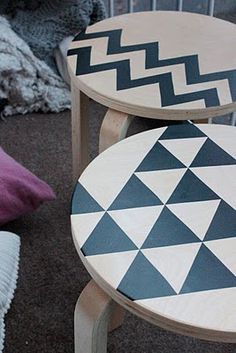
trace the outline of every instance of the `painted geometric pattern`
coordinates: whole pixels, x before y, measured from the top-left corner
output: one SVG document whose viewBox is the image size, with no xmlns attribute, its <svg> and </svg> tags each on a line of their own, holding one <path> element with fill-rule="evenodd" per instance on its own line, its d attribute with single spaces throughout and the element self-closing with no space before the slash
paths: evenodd
<svg viewBox="0 0 236 353">
<path fill-rule="evenodd" d="M 161 103 L 161 107 L 167 107 L 176 106 L 197 101 L 204 101 L 205 107 L 209 107 L 222 105 L 221 100 L 221 92 L 218 83 L 224 80 L 228 82 L 229 91 L 227 100 L 224 104 L 228 104 L 236 101 L 236 69 L 232 70 L 220 71 L 201 74 L 199 56 L 197 52 L 189 55 L 160 59 L 161 42 L 151 42 L 132 45 L 121 45 L 122 29 L 116 29 L 99 32 L 90 33 L 82 32 L 75 37 L 74 41 L 80 43 L 79 48 L 74 47 L 68 51 L 68 56 L 77 56 L 75 73 L 77 76 L 92 75 L 101 72 L 106 72 L 112 70 L 116 71 L 114 78 L 117 91 L 128 90 L 149 85 L 155 85 L 155 90 L 159 92 Z M 157 74 L 144 75 L 140 73 L 139 77 L 133 78 L 133 71 L 137 71 L 137 67 L 133 67 L 135 61 L 131 60 L 133 53 L 142 57 L 145 52 L 145 68 L 146 72 L 159 68 L 165 68 L 164 72 Z M 101 38 L 107 38 L 107 46 L 103 55 L 110 59 L 103 63 L 96 64 L 97 47 Z M 180 94 L 176 93 L 178 90 L 179 79 L 174 79 L 176 67 L 177 64 L 181 68 L 182 84 L 187 88 Z M 123 53 L 131 54 L 129 59 L 117 60 L 116 55 Z M 189 90 L 192 85 L 196 85 L 197 88 Z M 213 83 L 206 88 L 203 84 Z M 84 47 L 81 43 L 85 42 Z M 97 80 L 95 75 L 94 80 Z M 96 39 L 98 43 L 96 46 Z"/>
<path fill-rule="evenodd" d="M 185 297 L 191 294 L 197 301 L 196 292 L 202 295 L 215 292 L 217 296 L 225 289 L 227 295 L 236 295 L 236 200 L 235 196 L 236 186 L 236 129 L 228 126 L 196 125 L 188 123 L 154 130 L 126 139 L 112 148 L 102 157 L 98 157 L 87 169 L 80 179 L 75 190 L 72 202 L 72 227 L 84 257 L 102 278 L 114 288 L 128 298 L 152 309 L 156 301 L 161 305 L 161 301 Z M 114 150 L 124 151 L 124 157 L 120 163 L 114 160 Z M 106 174 L 104 165 L 108 165 L 113 171 Z M 132 152 L 136 148 L 140 158 L 135 158 Z M 133 141 L 129 142 L 130 152 L 125 147 L 128 140 Z M 206 302 L 203 297 L 201 305 Z"/>
</svg>

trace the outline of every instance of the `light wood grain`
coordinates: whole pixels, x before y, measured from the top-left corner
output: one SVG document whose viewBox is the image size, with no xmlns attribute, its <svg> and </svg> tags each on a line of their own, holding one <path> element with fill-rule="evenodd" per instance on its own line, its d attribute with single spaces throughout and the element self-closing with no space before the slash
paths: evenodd
<svg viewBox="0 0 236 353">
<path fill-rule="evenodd" d="M 231 123 L 233 127 L 234 126 L 236 125 L 236 112 L 233 112 L 231 116 L 231 121 L 232 119 Z"/>
<path fill-rule="evenodd" d="M 73 177 L 73 181 L 76 182 L 78 178 L 81 174 L 84 169 L 89 163 L 88 136 L 88 114 L 87 112 L 89 108 L 89 98 L 73 84 L 73 81 L 71 85 L 72 101 L 72 122 L 72 157 Z"/>
<path fill-rule="evenodd" d="M 236 288 L 232 287 L 194 292 L 171 296 L 132 301 L 116 289 L 120 282 L 125 271 L 120 270 L 123 265 L 127 270 L 136 252 L 145 250 L 135 250 L 124 252 L 123 263 L 119 253 L 100 255 L 99 265 L 96 256 L 84 256 L 81 249 L 92 231 L 106 211 L 85 215 L 71 215 L 72 233 L 77 251 L 87 270 L 99 286 L 114 300 L 128 310 L 146 320 L 156 325 L 175 332 L 207 340 L 222 342 L 231 342 L 236 343 L 236 313 L 235 308 Z M 213 215 L 219 205 L 221 196 L 230 205 L 235 209 L 235 165 L 223 166 L 209 166 L 209 174 L 202 177 L 201 173 L 207 167 L 190 169 L 204 182 L 206 176 L 208 185 L 219 195 L 219 199 L 209 200 L 202 202 L 191 202 L 184 204 L 172 204 L 165 206 L 170 210 L 189 227 L 199 239 L 197 243 L 179 245 L 179 254 L 171 253 L 172 248 L 156 250 L 162 252 L 159 258 L 152 259 L 152 254 L 147 254 L 150 261 L 164 261 L 158 266 L 178 292 L 184 277 L 169 261 L 163 269 L 166 254 L 175 260 L 186 261 L 191 261 L 191 254 L 197 253 Z M 111 147 L 95 159 L 84 172 L 80 179 L 81 183 L 94 199 L 106 210 L 129 179 L 134 171 L 161 135 L 165 132 L 166 128 L 162 128 L 136 135 L 122 141 Z M 235 127 L 201 124 L 196 126 L 207 136 L 192 139 L 158 140 L 162 145 L 170 151 L 174 148 L 177 158 L 188 167 L 208 137 L 227 153 L 236 157 L 235 142 Z M 231 272 L 235 274 L 236 269 L 233 262 L 235 255 L 235 238 L 223 239 L 213 241 L 206 241 L 204 246 L 213 251 Z M 132 213 L 137 211 L 129 209 L 123 219 L 118 220 L 126 223 L 121 226 L 139 249 L 144 239 L 139 240 L 141 216 L 132 220 Z M 171 189 L 175 188 L 176 176 L 181 179 L 181 172 L 186 170 L 180 169 L 173 172 L 174 180 L 170 171 L 159 171 L 157 187 L 163 189 L 160 198 L 165 204 Z M 163 205 L 152 207 L 145 207 L 147 223 L 155 222 L 154 213 L 158 217 Z M 143 233 L 148 232 L 147 224 L 143 222 Z M 149 188 L 155 192 L 160 192 L 154 189 L 151 178 Z M 137 177 L 144 178 L 144 174 L 136 172 Z M 112 211 L 107 212 L 116 221 Z M 146 252 L 154 253 L 153 249 L 147 249 Z M 193 140 L 192 147 L 189 141 Z M 96 184 L 93 176 L 96 175 Z M 220 248 L 218 242 L 222 242 Z M 89 229 L 85 229 L 88 225 Z"/>
<path fill-rule="evenodd" d="M 109 108 L 105 116 L 100 130 L 99 143 L 99 153 L 103 152 L 106 149 L 115 143 L 125 138 L 129 127 L 133 119 L 133 117 L 125 113 L 120 112 L 110 109 Z"/>
<path fill-rule="evenodd" d="M 110 326 L 110 330 L 118 327 L 121 322 L 121 317 L 116 313 L 123 313 L 122 308 L 120 312 L 119 306 L 98 286 L 92 279 L 81 294 L 77 302 L 75 310 L 74 323 L 75 345 L 75 353 L 107 353 L 107 337 L 108 327 L 111 317 L 112 319 L 112 326 Z"/>
<path fill-rule="evenodd" d="M 236 102 L 232 101 L 229 86 L 227 80 L 220 80 L 212 82 L 204 82 L 186 85 L 186 78 L 184 65 L 174 65 L 166 67 L 161 67 L 149 69 L 145 69 L 145 51 L 132 51 L 128 53 L 113 54 L 112 58 L 107 54 L 107 38 L 102 38 L 95 40 L 94 39 L 71 43 L 71 48 L 93 45 L 93 54 L 92 65 L 115 61 L 130 59 L 132 79 L 142 78 L 171 71 L 175 90 L 175 94 L 184 94 L 212 88 L 217 89 L 220 102 L 218 106 L 206 107 L 203 99 L 170 106 L 162 106 L 162 100 L 157 84 L 149 85 L 127 89 L 117 91 L 116 80 L 116 70 L 109 70 L 86 75 L 75 76 L 76 55 L 68 57 L 69 70 L 72 82 L 87 95 L 102 104 L 115 110 L 138 116 L 161 119 L 174 120 L 185 120 L 206 119 L 230 113 L 236 109 Z M 236 36 L 236 26 L 228 22 L 202 15 L 196 14 L 159 11 L 155 12 L 150 12 L 129 14 L 105 20 L 88 28 L 87 33 L 118 29 L 123 28 L 121 43 L 122 46 L 142 43 L 159 42 L 160 52 L 160 58 L 165 59 L 198 54 L 200 74 L 207 74 L 235 69 L 236 48 L 234 44 Z M 139 25 L 145 23 L 144 27 Z"/>
<path fill-rule="evenodd" d="M 109 296 L 120 305 L 132 313 L 149 322 L 164 329 L 175 332 L 181 334 L 206 340 L 210 341 L 232 343 L 236 343 L 236 332 L 223 331 L 215 330 L 208 330 L 205 328 L 197 326 L 189 325 L 176 319 L 174 320 L 168 315 L 158 314 L 146 306 L 142 306 L 138 303 L 130 300 L 117 291 L 104 280 L 96 271 L 90 264 L 81 252 L 80 248 L 77 243 L 75 235 L 72 228 L 72 233 L 76 248 L 79 255 L 85 267 L 92 277 L 96 282 L 107 294 Z M 212 307 L 212 311 L 214 314 L 214 307 Z M 235 294 L 231 297 L 231 298 L 235 298 Z M 232 305 L 234 305 L 234 301 L 232 301 Z M 176 307 L 177 303 L 173 306 Z M 184 307 L 184 303 L 182 307 Z"/>
<path fill-rule="evenodd" d="M 108 332 L 111 332 L 117 329 L 123 324 L 125 317 L 125 310 L 122 306 L 118 305 L 117 305 L 113 307 L 112 315 L 111 315 L 108 326 Z"/>
</svg>

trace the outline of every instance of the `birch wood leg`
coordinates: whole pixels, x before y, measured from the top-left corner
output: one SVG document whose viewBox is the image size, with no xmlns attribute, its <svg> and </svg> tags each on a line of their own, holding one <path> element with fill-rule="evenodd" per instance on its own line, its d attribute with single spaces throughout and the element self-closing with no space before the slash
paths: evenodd
<svg viewBox="0 0 236 353">
<path fill-rule="evenodd" d="M 231 125 L 234 126 L 236 125 L 236 112 L 233 112 L 231 115 Z"/>
<path fill-rule="evenodd" d="M 126 137 L 127 131 L 133 119 L 133 116 L 129 115 L 129 114 L 118 111 L 109 108 L 105 116 L 101 127 L 99 139 L 99 153 L 103 152 L 106 149 L 115 143 L 121 140 Z"/>
<path fill-rule="evenodd" d="M 123 323 L 125 315 L 125 309 L 119 305 L 117 304 L 112 313 L 112 315 L 109 322 L 108 331 L 111 332 L 116 329 L 120 327 Z"/>
<path fill-rule="evenodd" d="M 89 162 L 88 139 L 88 116 L 87 112 L 88 110 L 89 98 L 83 93 L 74 86 L 72 81 L 72 90 L 71 88 L 72 96 L 72 154 L 73 180 L 75 183 L 82 172 Z"/>
<path fill-rule="evenodd" d="M 119 311 L 119 305 L 114 302 L 92 279 L 81 294 L 76 304 L 74 320 L 75 348 L 75 353 L 107 353 L 107 335 L 109 322 L 114 312 L 114 317 L 111 321 L 113 328 L 117 327 L 117 318 L 121 317 L 116 315 Z"/>
</svg>

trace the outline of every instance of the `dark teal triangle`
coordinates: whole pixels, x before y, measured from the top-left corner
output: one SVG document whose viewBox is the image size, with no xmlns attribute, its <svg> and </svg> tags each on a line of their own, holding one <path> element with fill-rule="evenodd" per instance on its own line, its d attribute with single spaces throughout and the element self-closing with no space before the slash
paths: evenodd
<svg viewBox="0 0 236 353">
<path fill-rule="evenodd" d="M 232 165 L 236 164 L 236 160 L 210 139 L 208 138 L 203 145 L 196 156 L 191 165 L 191 167 L 201 167 L 208 166 L 227 165 Z"/>
<path fill-rule="evenodd" d="M 222 199 L 211 223 L 205 236 L 204 241 L 213 240 L 232 237 L 236 237 L 236 211 L 230 206 L 225 202 Z"/>
<path fill-rule="evenodd" d="M 112 219 L 106 212 L 105 214 L 95 228 L 87 240 L 84 244 L 81 250 L 85 256 L 103 254 L 116 252 L 120 252 L 132 250 L 137 250 L 137 247 L 116 223 Z"/>
<path fill-rule="evenodd" d="M 236 276 L 215 256 L 203 243 L 197 255 L 186 279 L 179 294 L 187 293 L 217 289 L 220 289 L 232 287 L 236 287 Z"/>
<path fill-rule="evenodd" d="M 203 201 L 210 200 L 219 199 L 219 196 L 217 195 L 205 184 L 189 170 L 187 170 L 187 171 L 184 175 L 176 188 L 169 199 L 167 203 L 169 204 L 174 203 L 179 203 L 199 201 Z"/>
<path fill-rule="evenodd" d="M 161 274 L 146 258 L 140 251 L 123 278 L 117 289 L 120 292 L 130 299 L 132 300 L 136 300 L 166 296 L 175 295 L 176 293 L 167 281 Z"/>
<path fill-rule="evenodd" d="M 162 203 L 156 195 L 142 182 L 140 180 L 137 176 L 133 174 L 132 176 L 109 208 L 109 210 L 123 209 L 130 208 L 150 206 L 158 205 L 162 205 Z"/>
<path fill-rule="evenodd" d="M 205 137 L 207 136 L 199 129 L 193 124 L 189 123 L 190 124 L 176 125 L 172 125 L 167 128 L 164 132 L 159 139 L 160 140 L 171 139 L 186 138 Z"/>
<path fill-rule="evenodd" d="M 182 168 L 186 168 L 186 166 L 184 165 L 163 146 L 158 142 L 157 142 L 146 156 L 138 167 L 136 171 L 137 172 L 149 171 L 160 170 L 173 169 Z"/>
<path fill-rule="evenodd" d="M 151 248 L 158 247 L 175 245 L 200 242 L 199 238 L 181 221 L 166 207 L 165 207 L 154 225 L 142 247 L 143 248 Z"/>
<path fill-rule="evenodd" d="M 72 200 L 71 213 L 74 214 L 78 214 L 95 212 L 104 211 L 104 210 L 95 200 L 79 182 L 78 182 L 73 195 Z"/>
</svg>

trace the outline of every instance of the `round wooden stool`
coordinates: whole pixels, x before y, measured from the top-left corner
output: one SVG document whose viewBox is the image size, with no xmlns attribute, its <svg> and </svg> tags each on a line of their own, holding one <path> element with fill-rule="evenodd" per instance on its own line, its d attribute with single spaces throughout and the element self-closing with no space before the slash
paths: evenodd
<svg viewBox="0 0 236 353">
<path fill-rule="evenodd" d="M 94 280 L 85 289 L 78 301 L 75 313 L 75 337 L 76 353 L 106 352 L 106 334 L 110 316 L 114 318 L 114 310 L 118 308 L 116 303 L 144 319 L 159 326 L 182 334 L 213 341 L 236 342 L 236 172 L 236 127 L 187 123 L 153 130 L 130 137 L 111 147 L 96 158 L 84 171 L 78 182 L 73 196 L 71 221 L 73 238 L 80 258 Z M 112 323 L 113 327 L 117 327 L 121 319 L 116 317 L 117 321 Z"/>
<path fill-rule="evenodd" d="M 236 25 L 208 16 L 190 13 L 176 12 L 155 11 L 128 14 L 108 19 L 87 28 L 87 30 L 77 35 L 72 43 L 68 52 L 68 64 L 72 89 L 73 173 L 77 177 L 88 163 L 88 123 L 87 114 L 89 97 L 109 108 L 102 124 L 100 136 L 100 152 L 115 142 L 125 137 L 132 116 L 138 116 L 159 119 L 174 120 L 205 119 L 230 113 L 236 110 Z"/>
</svg>

